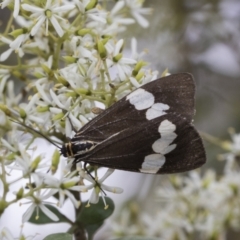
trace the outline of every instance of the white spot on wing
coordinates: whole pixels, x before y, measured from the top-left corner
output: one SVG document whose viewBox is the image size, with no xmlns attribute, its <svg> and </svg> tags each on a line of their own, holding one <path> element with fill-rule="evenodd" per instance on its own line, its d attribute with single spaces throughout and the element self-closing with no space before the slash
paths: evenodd
<svg viewBox="0 0 240 240">
<path fill-rule="evenodd" d="M 161 137 L 154 142 L 152 146 L 153 151 L 157 154 L 152 154 L 148 155 L 144 158 L 144 162 L 142 163 L 142 167 L 140 170 L 141 172 L 150 173 L 157 173 L 162 166 L 164 165 L 165 161 L 165 157 L 164 155 L 170 152 L 175 149 L 177 145 L 175 144 L 171 144 L 177 136 L 178 135 L 174 132 L 176 129 L 176 125 L 167 120 L 163 120 L 160 124 L 158 128 L 159 134 L 160 132 Z"/>
<path fill-rule="evenodd" d="M 166 104 L 160 103 L 156 103 L 152 105 L 151 108 L 148 109 L 146 113 L 146 117 L 148 120 L 152 120 L 153 119 L 161 116 L 166 114 L 165 110 L 168 110 L 169 108 L 170 107 Z"/>
<path fill-rule="evenodd" d="M 169 141 L 164 139 L 165 138 L 161 138 L 159 139 L 153 143 L 152 147 L 154 152 L 164 154 L 166 154 L 173 150 L 176 146 L 176 144 L 170 145 Z"/>
<path fill-rule="evenodd" d="M 142 169 L 140 169 L 141 172 L 148 173 L 157 173 L 158 170 L 164 165 L 165 161 L 165 157 L 163 155 L 159 154 L 153 154 L 146 156 L 142 165 Z"/>
<path fill-rule="evenodd" d="M 169 121 L 168 120 L 164 120 L 164 122 L 163 120 L 159 126 L 158 130 L 162 137 L 163 136 L 168 136 L 168 135 L 176 130 L 176 125 L 175 125 Z"/>
<path fill-rule="evenodd" d="M 134 105 L 137 110 L 142 110 L 146 109 L 150 107 L 154 104 L 154 95 L 152 93 L 148 92 L 145 90 L 141 88 L 140 88 L 136 90 L 135 91 L 128 95 L 126 99 L 133 105 Z"/>
</svg>

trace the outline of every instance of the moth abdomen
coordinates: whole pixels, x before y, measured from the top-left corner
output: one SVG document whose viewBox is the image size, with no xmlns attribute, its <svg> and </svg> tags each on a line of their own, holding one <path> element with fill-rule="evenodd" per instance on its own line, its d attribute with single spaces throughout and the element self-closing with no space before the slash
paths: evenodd
<svg viewBox="0 0 240 240">
<path fill-rule="evenodd" d="M 64 144 L 61 149 L 61 154 L 65 157 L 74 157 L 78 156 L 83 155 L 88 152 L 92 150 L 98 143 L 99 142 L 89 141 L 85 141 L 79 140 L 81 141 L 76 141 L 72 142 L 72 141 L 69 142 Z"/>
</svg>

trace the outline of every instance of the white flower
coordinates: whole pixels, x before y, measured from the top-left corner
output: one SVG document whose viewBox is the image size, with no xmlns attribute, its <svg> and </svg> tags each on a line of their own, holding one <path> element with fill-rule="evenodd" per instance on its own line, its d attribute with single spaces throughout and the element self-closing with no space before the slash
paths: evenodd
<svg viewBox="0 0 240 240">
<path fill-rule="evenodd" d="M 13 108 L 18 105 L 19 105 L 20 100 L 22 100 L 22 95 L 21 93 L 17 94 L 16 94 L 15 90 L 14 81 L 13 81 L 9 79 L 8 80 L 6 83 L 6 89 L 8 90 L 7 93 L 6 104 L 13 115 L 17 115 L 18 117 L 18 114 L 16 110 Z"/>
<path fill-rule="evenodd" d="M 105 24 L 106 22 L 106 18 L 107 14 L 106 12 L 101 10 L 97 8 L 96 7 L 86 11 L 86 7 L 89 3 L 91 1 L 87 0 L 78 1 L 80 0 L 74 0 L 74 2 L 77 6 L 82 14 L 86 14 L 88 18 L 91 18 L 88 20 L 94 20 L 92 21 L 103 23 Z"/>
<path fill-rule="evenodd" d="M 72 53 L 72 57 L 73 57 L 80 60 L 79 61 L 77 64 L 80 65 L 80 64 L 84 66 L 88 61 L 93 62 L 96 64 L 97 60 L 97 52 L 94 46 L 95 43 L 93 38 L 90 34 L 86 34 L 84 37 L 76 36 L 71 39 L 69 47 L 71 48 Z M 84 61 L 84 59 L 87 59 L 87 61 Z M 83 66 L 79 66 L 77 67 L 81 67 Z"/>
<path fill-rule="evenodd" d="M 146 53 L 146 51 L 143 51 L 140 53 L 137 52 L 137 40 L 136 38 L 132 38 L 131 41 L 131 57 L 136 60 L 142 59 Z"/>
<path fill-rule="evenodd" d="M 226 173 L 230 173 L 233 171 L 239 171 L 239 165 L 237 161 L 237 160 L 240 156 L 240 133 L 237 134 L 232 128 L 230 134 L 231 134 L 232 142 L 228 141 L 224 141 L 222 144 L 222 146 L 223 148 L 228 150 L 230 152 L 223 154 L 221 154 L 220 157 L 221 159 L 225 159 L 226 161 L 225 167 L 224 169 Z"/>
<path fill-rule="evenodd" d="M 39 217 L 39 209 L 41 209 L 44 214 L 54 221 L 58 221 L 59 220 L 58 216 L 48 209 L 44 204 L 49 203 L 44 201 L 45 200 L 51 197 L 55 192 L 56 191 L 49 191 L 46 193 L 41 193 L 40 189 L 39 191 L 35 192 L 33 196 L 26 197 L 32 201 L 28 202 L 27 202 L 23 204 L 31 203 L 31 204 L 24 214 L 23 213 L 22 221 L 25 222 L 29 220 L 33 213 L 36 208 L 37 212 L 37 213 L 35 217 L 36 221 Z"/>
<path fill-rule="evenodd" d="M 14 10 L 13 15 L 15 19 L 17 16 L 18 16 L 20 8 L 20 0 L 14 0 Z M 1 8 L 3 9 L 4 8 L 13 2 L 13 0 L 3 0 L 1 4 Z"/>
<path fill-rule="evenodd" d="M 42 117 L 38 116 L 37 115 L 35 106 L 39 100 L 40 96 L 37 93 L 33 95 L 31 99 L 27 104 L 25 103 L 23 103 L 19 104 L 19 106 L 24 113 L 25 115 L 24 119 L 31 122 L 31 121 L 34 122 L 43 124 L 45 121 Z"/>
<path fill-rule="evenodd" d="M 43 179 L 48 175 L 38 170 L 43 168 L 45 169 L 49 168 L 49 165 L 42 163 L 42 156 L 39 156 L 35 158 L 32 158 L 26 151 L 23 145 L 21 144 L 18 145 L 19 150 L 18 148 L 20 154 L 15 156 L 15 165 L 8 167 L 11 169 L 22 171 L 23 178 L 24 177 L 32 177 L 35 184 L 37 185 L 41 185 L 43 180 Z M 16 152 L 16 148 L 15 150 L 12 146 L 12 150 L 15 154 Z M 4 141 L 2 138 L 2 142 Z M 4 143 L 6 144 L 6 140 Z"/>
<path fill-rule="evenodd" d="M 232 137 L 232 143 L 233 141 L 232 146 L 232 152 L 235 154 L 239 154 L 240 156 L 240 133 L 236 134 L 233 134 Z"/>
<path fill-rule="evenodd" d="M 30 16 L 36 18 L 36 23 L 32 29 L 31 31 L 31 35 L 34 36 L 39 30 L 42 24 L 46 21 L 46 35 L 48 35 L 48 29 L 49 21 L 50 21 L 58 34 L 61 38 L 63 36 L 64 32 L 62 28 L 57 19 L 65 20 L 59 16 L 59 13 L 68 11 L 74 8 L 75 6 L 71 4 L 66 4 L 62 6 L 58 7 L 57 4 L 52 4 L 52 0 L 47 0 L 45 7 L 43 8 L 38 7 L 27 4 L 22 4 L 22 8 L 27 11 L 34 13 Z"/>
<path fill-rule="evenodd" d="M 80 175 L 82 178 L 87 180 L 91 182 L 92 184 L 85 186 L 86 190 L 88 190 L 93 189 L 93 190 L 88 203 L 88 207 L 91 203 L 95 204 L 98 203 L 99 199 L 99 193 L 100 193 L 105 205 L 105 210 L 108 206 L 107 207 L 106 202 L 104 196 L 102 192 L 105 191 L 106 191 L 119 194 L 123 192 L 123 191 L 121 188 L 117 187 L 111 187 L 104 184 L 103 185 L 103 181 L 111 175 L 115 170 L 113 169 L 108 169 L 102 178 L 98 179 L 96 176 L 94 179 L 81 169 L 80 171 Z"/>
<path fill-rule="evenodd" d="M 60 179 L 58 179 L 52 176 L 48 176 L 47 178 L 46 176 L 44 183 L 46 184 L 57 192 L 59 193 L 59 201 L 58 205 L 61 207 L 62 207 L 66 196 L 67 197 L 68 197 L 76 208 L 77 208 L 80 206 L 80 202 L 77 200 L 75 198 L 71 191 L 86 191 L 86 190 L 85 186 L 83 186 L 77 185 L 80 180 L 80 177 L 70 177 L 72 176 L 67 177 L 63 177 Z"/>
<path fill-rule="evenodd" d="M 113 53 L 113 62 L 112 60 L 108 58 L 107 60 L 109 65 L 114 64 L 117 69 L 119 76 L 120 80 L 123 81 L 130 77 L 132 73 L 133 68 L 132 65 L 137 63 L 137 61 L 131 58 L 126 58 L 122 57 L 121 48 L 123 47 L 123 43 L 124 43 L 123 39 L 120 39 L 116 44 Z"/>
<path fill-rule="evenodd" d="M 149 22 L 141 15 L 149 15 L 151 13 L 151 9 L 149 8 L 142 8 L 143 1 L 139 0 L 125 0 L 126 4 L 129 8 L 131 13 L 139 24 L 141 26 L 145 28 L 146 28 L 149 26 Z"/>
<path fill-rule="evenodd" d="M 112 24 L 113 26 L 110 28 L 116 27 L 116 29 L 119 29 L 119 25 L 129 25 L 135 23 L 135 20 L 131 18 L 126 18 L 126 17 L 119 14 L 122 9 L 124 8 L 125 4 L 125 2 L 123 1 L 118 1 L 112 9 L 109 14 L 108 18 L 111 18 Z"/>
<path fill-rule="evenodd" d="M 22 49 L 23 45 L 22 47 L 23 42 L 25 42 L 28 37 L 28 34 L 20 34 L 15 40 L 11 40 L 2 36 L 0 36 L 0 40 L 5 43 L 8 44 L 10 48 L 4 52 L 0 54 L 0 61 L 5 61 L 10 55 L 14 50 L 19 56 L 19 57 L 23 57 L 24 53 L 24 51 Z"/>
</svg>

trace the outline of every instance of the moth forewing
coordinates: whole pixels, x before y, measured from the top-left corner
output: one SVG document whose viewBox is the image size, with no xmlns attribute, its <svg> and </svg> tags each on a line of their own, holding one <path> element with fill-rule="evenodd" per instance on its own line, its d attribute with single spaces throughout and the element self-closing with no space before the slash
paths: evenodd
<svg viewBox="0 0 240 240">
<path fill-rule="evenodd" d="M 146 109 L 138 110 L 133 103 L 131 104 L 129 96 L 136 94 L 139 96 L 139 106 L 143 105 L 143 100 L 149 104 L 154 103 L 155 105 L 149 107 L 151 110 L 151 107 L 158 108 L 159 103 L 170 108 L 164 112 L 169 113 L 175 113 L 180 115 L 188 121 L 191 122 L 194 114 L 194 104 L 195 86 L 192 75 L 188 73 L 181 73 L 179 74 L 175 74 L 155 80 L 146 84 L 135 90 L 114 104 L 87 124 L 80 129 L 80 131 L 75 135 L 84 140 L 101 140 L 106 138 L 129 127 L 135 125 L 138 121 L 138 124 L 142 124 L 146 122 Z M 147 100 L 145 96 L 149 96 Z"/>
</svg>

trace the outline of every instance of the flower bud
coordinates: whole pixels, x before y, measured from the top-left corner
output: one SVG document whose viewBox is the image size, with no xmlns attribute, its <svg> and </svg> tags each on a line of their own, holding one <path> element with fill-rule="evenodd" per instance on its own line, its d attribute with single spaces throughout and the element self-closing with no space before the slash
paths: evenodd
<svg viewBox="0 0 240 240">
<path fill-rule="evenodd" d="M 102 40 L 99 40 L 97 44 L 97 47 L 99 54 L 102 59 L 106 58 L 107 54 L 107 53 L 106 49 Z"/>
<path fill-rule="evenodd" d="M 55 150 L 52 157 L 51 170 L 53 174 L 57 171 L 59 163 L 60 158 L 60 154 L 58 150 Z"/>
<path fill-rule="evenodd" d="M 85 8 L 86 11 L 93 9 L 97 4 L 99 2 L 96 0 L 90 0 L 90 1 Z"/>
</svg>

